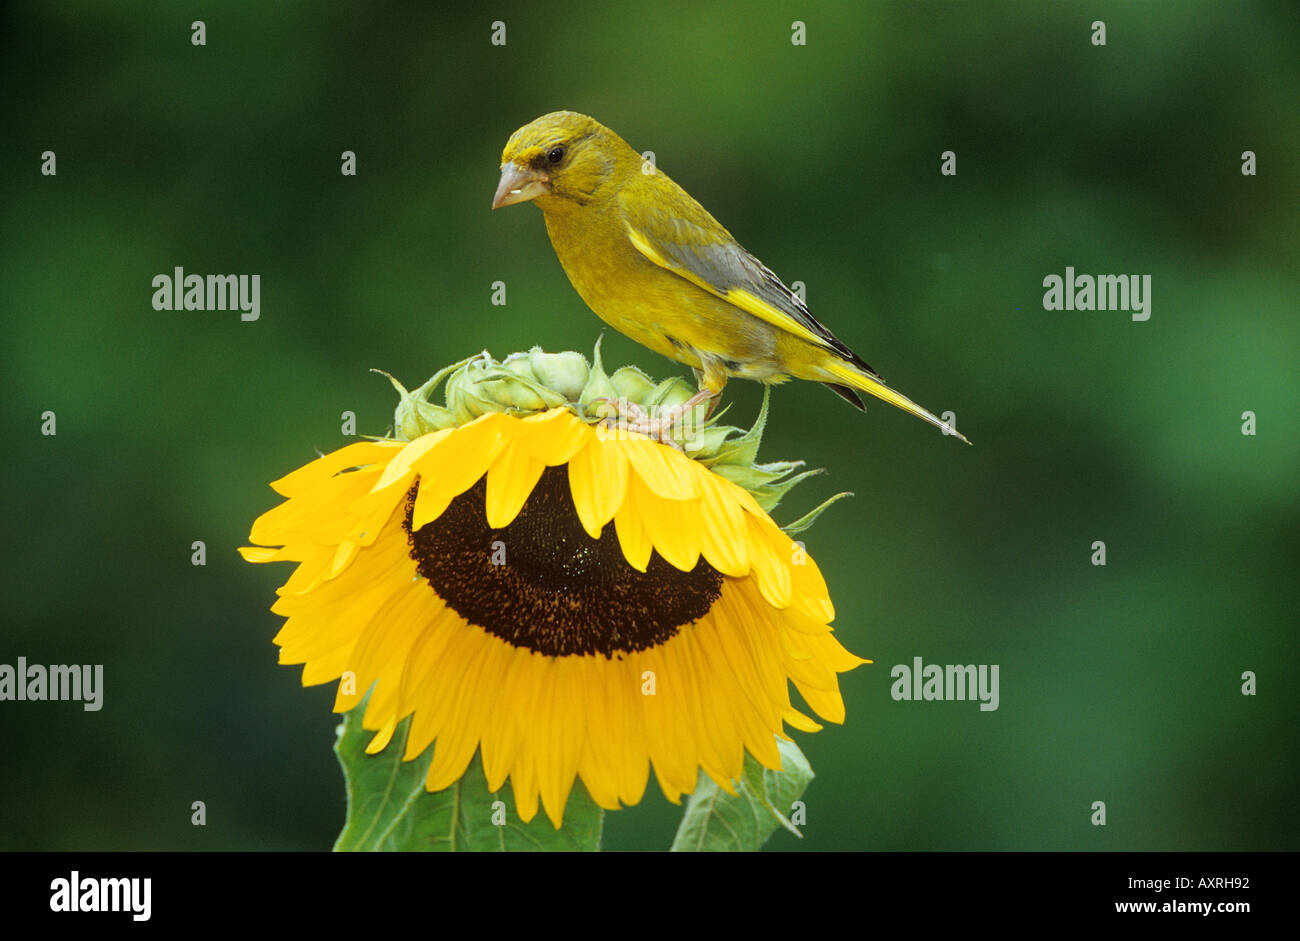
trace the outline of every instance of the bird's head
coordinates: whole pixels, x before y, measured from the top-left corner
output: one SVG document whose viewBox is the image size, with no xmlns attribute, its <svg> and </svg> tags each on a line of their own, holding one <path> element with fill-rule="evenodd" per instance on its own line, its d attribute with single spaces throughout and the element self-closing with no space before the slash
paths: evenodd
<svg viewBox="0 0 1300 941">
<path fill-rule="evenodd" d="M 572 112 L 562 111 L 544 115 L 515 131 L 503 149 L 500 182 L 493 199 L 492 209 L 532 200 L 544 211 L 569 206 L 584 205 L 599 197 L 601 189 L 630 158 L 635 164 L 640 158 L 620 137 L 588 116 Z"/>
</svg>

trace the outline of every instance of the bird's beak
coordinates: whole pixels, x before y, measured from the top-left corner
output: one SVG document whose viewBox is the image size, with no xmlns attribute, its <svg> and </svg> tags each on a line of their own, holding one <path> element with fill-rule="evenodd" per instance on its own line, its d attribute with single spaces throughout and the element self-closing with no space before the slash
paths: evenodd
<svg viewBox="0 0 1300 941">
<path fill-rule="evenodd" d="M 549 178 L 545 173 L 522 167 L 513 162 L 509 162 L 503 165 L 499 184 L 495 193 L 492 205 L 492 209 L 532 200 L 541 195 L 550 191 Z"/>
</svg>

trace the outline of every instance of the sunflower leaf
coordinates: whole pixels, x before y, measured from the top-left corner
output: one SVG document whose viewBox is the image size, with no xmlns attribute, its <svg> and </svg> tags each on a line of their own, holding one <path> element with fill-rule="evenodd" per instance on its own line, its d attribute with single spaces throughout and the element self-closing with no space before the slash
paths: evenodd
<svg viewBox="0 0 1300 941">
<path fill-rule="evenodd" d="M 580 782 L 575 784 L 566 807 L 563 827 L 557 831 L 541 810 L 526 824 L 518 819 L 509 783 L 496 793 L 490 792 L 477 753 L 459 782 L 444 790 L 432 794 L 423 787 L 433 754 L 433 746 L 412 761 L 402 761 L 410 719 L 401 722 L 385 750 L 367 756 L 365 746 L 375 733 L 362 728 L 365 702 L 348 711 L 339 727 L 335 749 L 344 772 L 348 802 L 347 819 L 334 847 L 335 851 L 523 851 L 540 850 L 586 851 L 599 850 L 604 812 L 588 797 Z"/>
<path fill-rule="evenodd" d="M 672 851 L 757 851 L 780 826 L 798 836 L 802 835 L 788 815 L 814 776 L 810 766 L 796 744 L 777 739 L 783 768 L 779 771 L 769 771 L 747 754 L 741 778 L 735 782 L 736 796 L 729 795 L 702 772 L 695 792 L 688 800 L 683 818 L 671 847 Z"/>
</svg>

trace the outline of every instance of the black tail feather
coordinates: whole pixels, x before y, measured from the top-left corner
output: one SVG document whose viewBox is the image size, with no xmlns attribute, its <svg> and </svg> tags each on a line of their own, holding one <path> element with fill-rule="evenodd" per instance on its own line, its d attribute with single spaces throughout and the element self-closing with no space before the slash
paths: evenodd
<svg viewBox="0 0 1300 941">
<path fill-rule="evenodd" d="M 825 386 L 846 400 L 860 410 L 865 412 L 865 406 L 862 400 L 855 390 L 847 386 L 834 383 L 821 383 Z"/>
</svg>

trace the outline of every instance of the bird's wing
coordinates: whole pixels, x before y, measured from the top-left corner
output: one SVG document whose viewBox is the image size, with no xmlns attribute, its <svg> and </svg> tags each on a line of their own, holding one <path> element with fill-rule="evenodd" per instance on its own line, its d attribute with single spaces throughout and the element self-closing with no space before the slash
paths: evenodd
<svg viewBox="0 0 1300 941">
<path fill-rule="evenodd" d="M 830 350 L 879 379 L 875 371 L 812 316 L 803 301 L 770 270 L 744 248 L 696 202 L 679 189 L 677 196 L 686 200 L 677 213 L 648 200 L 619 196 L 628 237 L 635 249 L 653 263 L 688 280 L 751 315 L 815 345 Z M 698 222 L 686 215 L 700 215 Z"/>
</svg>

